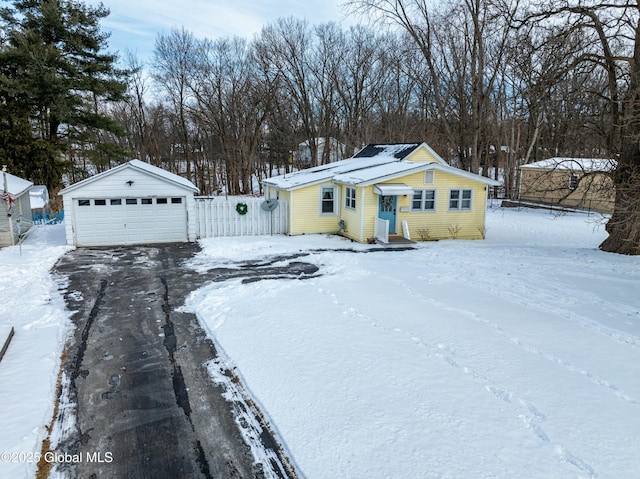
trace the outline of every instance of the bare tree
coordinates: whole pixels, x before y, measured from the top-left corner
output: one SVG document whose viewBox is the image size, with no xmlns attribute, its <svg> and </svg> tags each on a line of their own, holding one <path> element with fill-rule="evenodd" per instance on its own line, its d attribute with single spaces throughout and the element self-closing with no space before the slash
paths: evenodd
<svg viewBox="0 0 640 479">
<path fill-rule="evenodd" d="M 313 95 L 313 76 L 311 66 L 311 51 L 313 43 L 313 36 L 307 22 L 290 17 L 285 19 L 280 19 L 264 28 L 255 42 L 262 55 L 269 58 L 274 65 L 283 86 L 291 98 L 296 111 L 296 122 L 302 131 L 303 136 L 298 143 L 305 139 L 308 143 L 312 158 L 317 158 L 318 148 L 317 141 L 319 128 L 316 106 L 316 99 Z"/>
<path fill-rule="evenodd" d="M 149 79 L 144 72 L 144 66 L 133 53 L 128 52 L 125 57 L 127 68 L 130 72 L 127 84 L 127 93 L 124 99 L 118 107 L 114 109 L 115 117 L 127 128 L 127 146 L 134 153 L 136 157 L 144 161 L 149 161 L 155 164 L 159 164 L 159 159 L 152 157 L 150 143 L 150 129 L 147 118 L 148 111 L 147 100 L 149 93 Z"/>
<path fill-rule="evenodd" d="M 491 0 L 463 0 L 446 6 L 440 11 L 436 10 L 428 0 L 353 0 L 346 3 L 356 12 L 378 14 L 380 19 L 396 24 L 409 34 L 421 52 L 432 82 L 435 102 L 441 122 L 452 144 L 457 144 L 460 167 L 479 173 L 482 159 L 489 150 L 489 136 L 486 129 L 490 121 L 492 95 L 499 80 L 500 66 L 507 52 L 510 19 L 518 7 L 518 0 L 507 2 L 495 2 Z"/>
<path fill-rule="evenodd" d="M 340 124 L 338 108 L 339 97 L 334 86 L 337 73 L 343 63 L 344 34 L 335 23 L 327 23 L 315 26 L 312 46 L 310 54 L 309 69 L 312 75 L 309 82 L 317 119 L 318 131 L 317 145 L 318 150 L 317 157 L 312 157 L 312 161 L 316 164 L 325 164 L 331 162 L 331 155 L 336 139 L 339 135 L 339 128 Z M 310 142 L 314 139 L 308 138 L 306 141 Z"/>
<path fill-rule="evenodd" d="M 183 29 L 172 29 L 170 33 L 157 36 L 154 52 L 153 77 L 171 103 L 173 108 L 177 115 L 177 126 L 180 137 L 180 142 L 172 146 L 183 157 L 181 162 L 184 166 L 187 179 L 192 180 L 192 169 L 190 128 L 188 114 L 189 103 L 192 99 L 191 91 L 189 85 L 196 52 L 196 40 L 193 34 Z"/>
<path fill-rule="evenodd" d="M 617 208 L 607 227 L 611 237 L 601 246 L 606 250 L 637 254 L 640 239 L 638 195 L 640 120 L 640 54 L 637 4 L 622 0 L 597 5 L 595 0 L 560 0 L 536 5 L 535 11 L 526 12 L 517 0 L 455 0 L 437 8 L 428 0 L 352 0 L 347 3 L 355 10 L 401 27 L 384 31 L 360 26 L 343 31 L 335 23 L 315 26 L 289 17 L 270 24 L 251 42 L 234 39 L 196 41 L 188 31 L 175 31 L 158 39 L 153 74 L 160 88 L 156 104 L 147 104 L 145 76 L 140 73 L 131 80 L 129 101 L 117 112 L 130 133 L 125 144 L 117 143 L 158 164 L 189 175 L 204 192 L 227 190 L 229 194 L 254 192 L 254 179 L 291 167 L 291 153 L 305 140 L 318 163 L 329 159 L 318 157 L 318 138 L 335 137 L 346 144 L 345 154 L 369 142 L 427 141 L 450 160 L 458 160 L 461 167 L 504 178 L 508 197 L 518 192 L 519 165 L 555 156 L 619 158 L 614 175 Z M 512 20 L 517 12 L 522 22 Z M 132 70 L 142 67 L 132 61 Z"/>
<path fill-rule="evenodd" d="M 551 21 L 554 25 L 563 24 L 563 28 L 555 28 L 554 37 L 562 37 L 578 30 L 591 44 L 574 61 L 576 65 L 588 64 L 593 70 L 599 70 L 607 76 L 606 88 L 603 92 L 608 103 L 606 113 L 609 121 L 608 144 L 612 154 L 618 154 L 618 164 L 612 175 L 615 191 L 615 202 L 614 211 L 606 226 L 609 236 L 599 247 L 605 251 L 636 255 L 640 253 L 640 150 L 638 146 L 640 139 L 640 8 L 637 3 L 626 0 L 614 0 L 605 4 L 587 0 L 565 0 L 543 4 L 525 20 L 535 19 L 543 23 Z"/>
<path fill-rule="evenodd" d="M 238 38 L 218 40 L 214 42 L 204 41 L 200 44 L 198 59 L 192 66 L 194 73 L 191 89 L 197 101 L 195 113 L 215 134 L 223 161 L 226 185 L 228 194 L 253 194 L 253 175 L 257 169 L 258 148 L 261 142 L 262 134 L 271 96 L 271 84 L 260 77 L 246 40 Z"/>
</svg>

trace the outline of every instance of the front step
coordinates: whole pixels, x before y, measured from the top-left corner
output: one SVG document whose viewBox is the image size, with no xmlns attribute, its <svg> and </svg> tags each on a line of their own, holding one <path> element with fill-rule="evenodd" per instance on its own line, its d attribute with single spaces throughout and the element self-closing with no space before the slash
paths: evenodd
<svg viewBox="0 0 640 479">
<path fill-rule="evenodd" d="M 381 244 L 387 246 L 403 246 L 416 244 L 416 242 L 411 240 L 407 239 L 400 235 L 389 235 L 387 244 L 385 243 L 377 239 L 376 238 L 376 243 Z"/>
</svg>

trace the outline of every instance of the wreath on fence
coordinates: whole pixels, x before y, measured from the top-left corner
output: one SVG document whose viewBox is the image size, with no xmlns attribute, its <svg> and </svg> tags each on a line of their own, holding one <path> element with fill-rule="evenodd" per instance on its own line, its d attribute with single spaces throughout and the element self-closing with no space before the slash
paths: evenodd
<svg viewBox="0 0 640 479">
<path fill-rule="evenodd" d="M 237 203 L 236 206 L 236 210 L 238 214 L 243 215 L 247 214 L 248 210 L 248 205 L 245 203 Z"/>
</svg>

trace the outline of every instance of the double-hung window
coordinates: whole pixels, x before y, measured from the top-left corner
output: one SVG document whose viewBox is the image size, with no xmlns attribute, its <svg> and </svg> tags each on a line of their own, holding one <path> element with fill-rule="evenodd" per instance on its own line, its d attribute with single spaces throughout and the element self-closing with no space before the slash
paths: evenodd
<svg viewBox="0 0 640 479">
<path fill-rule="evenodd" d="M 449 210 L 460 211 L 472 210 L 472 189 L 452 189 L 449 193 Z"/>
<path fill-rule="evenodd" d="M 345 202 L 345 207 L 348 209 L 355 210 L 356 206 L 356 189 L 351 187 L 346 187 Z"/>
<path fill-rule="evenodd" d="M 328 215 L 335 214 L 336 209 L 335 206 L 335 189 L 332 185 L 331 187 L 321 187 L 321 214 Z"/>
<path fill-rule="evenodd" d="M 422 211 L 435 211 L 436 207 L 436 189 L 420 189 L 414 191 L 412 199 L 412 210 L 417 212 Z"/>
</svg>

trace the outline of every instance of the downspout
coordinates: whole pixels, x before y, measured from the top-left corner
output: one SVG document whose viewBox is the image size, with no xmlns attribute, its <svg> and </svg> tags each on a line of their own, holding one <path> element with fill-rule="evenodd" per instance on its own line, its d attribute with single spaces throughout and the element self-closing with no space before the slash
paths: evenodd
<svg viewBox="0 0 640 479">
<path fill-rule="evenodd" d="M 9 226 L 9 230 L 11 241 L 11 246 L 15 245 L 15 240 L 13 228 L 13 223 L 10 212 L 10 199 L 7 203 L 7 214 Z M 5 193 L 10 194 L 8 191 L 7 170 L 7 166 L 3 165 L 2 169 L 3 175 L 3 184 Z"/>
<path fill-rule="evenodd" d="M 361 187 L 361 214 L 360 235 L 360 242 L 364 242 L 364 221 L 365 199 L 365 187 Z"/>
<path fill-rule="evenodd" d="M 292 228 L 293 230 L 293 206 L 294 190 L 290 190 L 289 199 L 289 228 L 288 226 L 289 231 L 289 235 L 293 235 Z"/>
<path fill-rule="evenodd" d="M 483 241 L 484 240 L 486 239 L 487 230 L 486 225 L 486 214 L 489 196 L 489 191 L 490 185 L 485 185 L 485 204 L 483 212 L 483 220 L 481 233 Z"/>
</svg>

